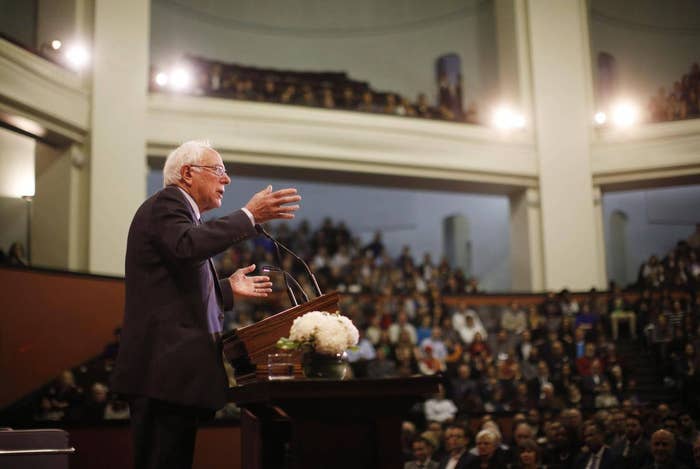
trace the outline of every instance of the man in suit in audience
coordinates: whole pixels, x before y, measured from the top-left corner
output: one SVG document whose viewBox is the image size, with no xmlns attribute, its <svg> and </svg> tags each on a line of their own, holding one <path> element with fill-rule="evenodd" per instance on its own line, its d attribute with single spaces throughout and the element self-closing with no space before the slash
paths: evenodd
<svg viewBox="0 0 700 469">
<path fill-rule="evenodd" d="M 465 427 L 455 424 L 450 424 L 446 429 L 444 433 L 444 444 L 445 448 L 448 453 L 440 462 L 439 469 L 465 469 L 474 457 L 467 450 L 469 441 Z"/>
<path fill-rule="evenodd" d="M 637 469 L 650 462 L 652 458 L 649 441 L 645 438 L 640 416 L 632 414 L 625 418 L 625 438 L 613 449 L 619 457 L 621 467 L 631 469 Z"/>
<path fill-rule="evenodd" d="M 419 436 L 412 441 L 412 450 L 414 459 L 405 463 L 404 465 L 404 469 L 438 469 L 438 462 L 432 460 L 431 457 L 434 449 L 431 444 L 426 438 Z"/>
<path fill-rule="evenodd" d="M 584 438 L 585 444 L 588 449 L 587 453 L 581 455 L 573 467 L 576 469 L 613 469 L 618 467 L 618 461 L 612 450 L 604 444 L 605 431 L 598 423 L 588 423 L 584 429 Z"/>
<path fill-rule="evenodd" d="M 211 258 L 236 243 L 256 235 L 255 224 L 278 218 L 291 219 L 299 205 L 285 205 L 301 200 L 294 188 L 273 192 L 271 186 L 254 195 L 244 208 L 205 223 L 199 218 L 202 213 L 221 206 L 225 188 L 231 181 L 226 172 L 221 156 L 206 142 L 186 142 L 167 157 L 164 167 L 164 188 L 145 201 L 135 214 L 128 235 L 125 271 L 126 301 L 120 348 L 113 377 L 113 389 L 129 397 L 134 445 L 135 468 L 191 468 L 197 426 L 199 419 L 213 416 L 214 411 L 224 406 L 227 380 L 223 366 L 220 344 L 224 310 L 233 308 L 234 297 L 265 297 L 271 290 L 270 278 L 263 276 L 248 276 L 255 268 L 255 264 L 241 268 L 228 278 L 218 280 Z"/>
</svg>

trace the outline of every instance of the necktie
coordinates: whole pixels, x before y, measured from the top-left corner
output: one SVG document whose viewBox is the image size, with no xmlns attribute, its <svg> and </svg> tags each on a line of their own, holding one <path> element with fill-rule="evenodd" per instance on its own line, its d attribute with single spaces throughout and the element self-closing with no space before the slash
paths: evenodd
<svg viewBox="0 0 700 469">
<path fill-rule="evenodd" d="M 598 469 L 598 465 L 599 457 L 597 454 L 593 454 L 595 455 L 592 455 L 591 460 L 589 465 L 589 469 Z"/>
<path fill-rule="evenodd" d="M 218 283 L 216 278 L 215 271 L 211 258 L 208 258 L 207 261 L 205 285 L 205 292 L 207 307 L 207 321 L 209 332 L 212 334 L 217 334 L 222 332 L 223 314 L 217 298 Z M 196 225 L 201 225 L 201 219 L 197 219 Z"/>
</svg>

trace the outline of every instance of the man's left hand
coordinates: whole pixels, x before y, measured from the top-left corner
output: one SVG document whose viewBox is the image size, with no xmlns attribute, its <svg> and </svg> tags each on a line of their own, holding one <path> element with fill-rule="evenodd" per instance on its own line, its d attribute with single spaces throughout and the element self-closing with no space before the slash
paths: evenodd
<svg viewBox="0 0 700 469">
<path fill-rule="evenodd" d="M 246 276 L 255 270 L 255 264 L 250 265 L 239 269 L 229 277 L 231 288 L 235 296 L 254 298 L 267 297 L 272 291 L 272 284 L 268 276 Z"/>
</svg>

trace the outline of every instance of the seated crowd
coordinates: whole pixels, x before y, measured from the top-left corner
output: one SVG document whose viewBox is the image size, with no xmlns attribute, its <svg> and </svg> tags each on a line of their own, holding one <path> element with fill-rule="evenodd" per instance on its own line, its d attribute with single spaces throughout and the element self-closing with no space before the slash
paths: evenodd
<svg viewBox="0 0 700 469">
<path fill-rule="evenodd" d="M 474 416 L 491 415 L 496 424 L 497 449 L 503 444 L 497 422 L 502 415 L 524 415 L 533 432 L 535 456 L 544 457 L 546 447 L 579 451 L 590 426 L 577 425 L 576 439 L 569 433 L 546 432 L 550 425 L 568 427 L 567 413 L 593 415 L 594 429 L 603 441 L 622 437 L 622 430 L 612 437 L 608 427 L 615 418 L 637 419 L 649 436 L 662 423 L 698 413 L 698 362 L 700 298 L 695 290 L 672 290 L 666 284 L 642 285 L 641 292 L 619 290 L 574 295 L 565 290 L 557 294 L 483 297 L 469 295 L 479 292 L 478 282 L 444 260 L 436 264 L 427 254 L 418 263 L 407 246 L 396 259 L 388 255 L 378 231 L 370 243 L 362 245 L 344 223 L 328 219 L 315 231 L 306 222 L 293 229 L 282 223 L 271 229 L 277 238 L 309 262 L 323 291 L 343 291 L 341 309 L 360 329 L 360 344 L 348 353 L 355 378 L 440 374 L 444 385 L 440 394 L 426 401 L 420 409 L 407 417 L 414 427 L 439 433 L 427 442 L 436 451 L 452 451 L 439 434 L 449 423 L 470 421 Z M 63 374 L 43 392 L 36 411 L 36 420 L 96 420 L 128 417 L 128 406 L 106 388 L 118 345 L 118 337 L 95 361 Z M 627 356 L 620 355 L 616 344 L 622 336 L 635 353 L 643 354 L 659 375 L 658 385 L 675 391 L 674 408 L 660 417 L 646 411 L 649 404 L 638 388 Z M 223 276 L 248 263 L 276 265 L 274 246 L 265 238 L 261 237 L 230 249 L 217 260 L 219 273 Z M 235 314 L 227 314 L 226 329 L 249 325 L 287 306 L 238 301 Z M 307 292 L 313 290 L 300 265 L 284 255 L 281 266 L 297 278 Z M 693 236 L 678 247 L 695 252 Z M 219 416 L 236 415 L 236 409 L 224 409 Z M 470 440 L 471 430 L 465 427 L 465 446 Z M 677 427 L 673 438 L 681 439 Z"/>
<path fill-rule="evenodd" d="M 535 409 L 514 414 L 511 419 L 498 422 L 489 414 L 470 420 L 454 420 L 444 423 L 430 421 L 424 430 L 417 430 L 413 422 L 403 422 L 402 439 L 405 461 L 404 469 L 424 468 L 429 469 L 448 468 L 465 469 L 501 468 L 648 469 L 677 469 L 700 468 L 700 435 L 689 412 L 672 413 L 668 405 L 662 403 L 651 409 L 624 407 L 611 410 L 599 410 L 586 419 L 577 407 L 566 408 L 559 415 L 546 417 Z"/>
<path fill-rule="evenodd" d="M 460 89 L 449 86 L 445 78 L 438 86 L 438 103 L 432 104 L 425 93 L 420 93 L 415 101 L 396 92 L 379 92 L 372 89 L 368 83 L 350 79 L 345 72 L 305 72 L 271 69 L 264 69 L 220 62 L 197 57 L 189 57 L 185 60 L 192 67 L 195 78 L 189 94 L 243 100 L 366 112 L 463 122 L 478 124 L 477 107 L 472 102 L 466 111 L 462 109 Z M 157 72 L 153 71 L 151 79 L 151 91 L 159 90 L 156 78 Z"/>
<path fill-rule="evenodd" d="M 657 94 L 650 99 L 648 106 L 649 117 L 652 122 L 680 120 L 700 117 L 700 65 L 696 62 L 691 67 L 688 73 L 684 74 L 680 80 L 675 81 L 671 90 L 667 92 L 665 87 L 660 87 Z"/>
</svg>

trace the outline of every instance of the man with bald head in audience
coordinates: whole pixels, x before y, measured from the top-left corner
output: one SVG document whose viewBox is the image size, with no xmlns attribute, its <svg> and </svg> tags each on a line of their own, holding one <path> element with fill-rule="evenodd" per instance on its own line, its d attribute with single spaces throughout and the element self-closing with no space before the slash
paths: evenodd
<svg viewBox="0 0 700 469">
<path fill-rule="evenodd" d="M 207 142 L 186 142 L 169 154 L 164 165 L 164 187 L 144 202 L 134 216 L 128 235 L 125 271 L 126 302 L 120 348 L 113 377 L 113 390 L 129 397 L 134 445 L 134 459 L 136 469 L 191 468 L 198 420 L 209 417 L 226 403 L 227 378 L 223 366 L 220 344 L 224 311 L 233 308 L 234 298 L 261 298 L 271 292 L 271 284 L 267 276 L 250 276 L 256 265 L 244 266 L 229 277 L 219 280 L 211 258 L 231 246 L 257 234 L 255 225 L 274 219 L 292 219 L 299 205 L 288 205 L 300 201 L 295 188 L 272 191 L 271 186 L 255 194 L 244 207 L 220 218 L 204 221 L 200 218 L 203 213 L 221 206 L 226 186 L 231 182 L 220 155 Z"/>
<path fill-rule="evenodd" d="M 653 432 L 651 439 L 651 450 L 653 461 L 642 469 L 689 469 L 686 465 L 677 460 L 674 455 L 676 443 L 673 433 L 664 429 Z"/>
</svg>

